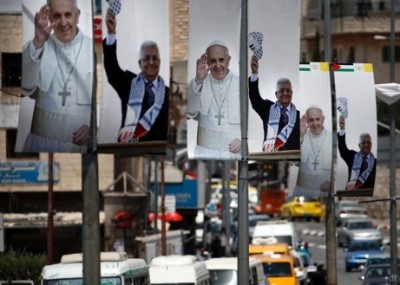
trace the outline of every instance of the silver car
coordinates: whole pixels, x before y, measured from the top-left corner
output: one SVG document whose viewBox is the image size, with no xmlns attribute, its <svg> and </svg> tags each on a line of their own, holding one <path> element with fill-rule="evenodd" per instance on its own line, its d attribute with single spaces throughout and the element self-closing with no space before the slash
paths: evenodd
<svg viewBox="0 0 400 285">
<path fill-rule="evenodd" d="M 360 204 L 356 201 L 345 200 L 341 200 L 336 203 L 335 211 L 335 215 L 337 224 L 337 226 L 340 226 L 344 219 L 355 218 L 368 218 L 367 211 L 366 207 L 362 204 Z"/>
<path fill-rule="evenodd" d="M 345 246 L 349 246 L 352 242 L 357 241 L 375 241 L 382 245 L 383 235 L 381 231 L 374 226 L 373 222 L 369 219 L 350 219 L 344 220 L 341 227 L 337 231 L 337 239 L 339 247 Z"/>
</svg>

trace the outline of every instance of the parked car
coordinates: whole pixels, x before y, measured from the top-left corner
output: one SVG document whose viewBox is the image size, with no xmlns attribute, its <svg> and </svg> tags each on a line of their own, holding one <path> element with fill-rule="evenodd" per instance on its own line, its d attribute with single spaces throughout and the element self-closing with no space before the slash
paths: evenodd
<svg viewBox="0 0 400 285">
<path fill-rule="evenodd" d="M 299 196 L 301 197 L 291 197 L 287 202 L 282 205 L 281 210 L 281 214 L 282 218 L 286 218 L 292 220 L 300 218 L 304 218 L 308 220 L 314 219 L 315 221 L 319 221 L 323 215 L 323 209 L 320 201 L 315 198 L 305 197 Z"/>
<path fill-rule="evenodd" d="M 337 239 L 339 247 L 346 246 L 350 244 L 355 241 L 374 241 L 382 244 L 383 240 L 383 235 L 381 231 L 374 226 L 372 220 L 363 218 L 365 219 L 348 219 L 343 222 L 341 227 L 337 229 Z"/>
<path fill-rule="evenodd" d="M 362 204 L 360 204 L 356 201 L 342 200 L 336 203 L 335 209 L 335 213 L 337 225 L 339 227 L 344 219 L 355 218 L 368 218 L 367 211 L 366 207 Z"/>
<path fill-rule="evenodd" d="M 376 264 L 368 266 L 365 270 L 364 270 L 362 275 L 359 279 L 361 280 L 363 285 L 378 284 L 391 284 L 390 275 L 390 264 Z M 400 266 L 398 266 L 398 268 L 397 272 L 400 272 Z M 398 274 L 398 281 L 400 277 Z"/>
<path fill-rule="evenodd" d="M 348 246 L 350 247 L 343 249 L 346 253 L 345 262 L 345 266 L 346 272 L 350 272 L 353 269 L 364 269 L 367 259 L 371 256 L 378 255 L 382 254 L 384 249 L 382 245 L 374 241 L 355 241 Z"/>
</svg>

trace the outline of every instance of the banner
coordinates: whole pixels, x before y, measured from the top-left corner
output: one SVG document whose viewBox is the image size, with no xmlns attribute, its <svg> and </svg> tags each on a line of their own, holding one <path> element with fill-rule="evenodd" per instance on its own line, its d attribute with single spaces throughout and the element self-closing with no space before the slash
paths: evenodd
<svg viewBox="0 0 400 285">
<path fill-rule="evenodd" d="M 20 107 L 16 151 L 29 153 L 36 152 L 63 152 L 86 153 L 90 135 L 90 128 L 92 93 L 92 89 L 94 77 L 93 40 L 91 3 L 83 0 L 77 1 L 78 7 L 74 7 L 73 2 L 68 3 L 67 7 L 61 6 L 59 2 L 55 2 L 52 7 L 48 7 L 45 0 L 24 0 L 22 8 L 23 16 L 23 41 L 21 91 L 23 96 Z M 47 30 L 48 32 L 35 34 L 35 30 Z M 68 22 L 69 29 L 65 29 L 65 22 Z M 64 19 L 66 14 L 68 14 L 68 19 Z M 53 29 L 48 29 L 51 23 Z"/>
<path fill-rule="evenodd" d="M 250 99 L 249 103 L 248 124 L 248 146 L 250 157 L 256 159 L 299 159 L 300 148 L 299 129 L 299 118 L 298 105 L 300 101 L 299 84 L 299 73 L 298 69 L 300 49 L 300 2 L 295 0 L 276 1 L 272 0 L 253 0 L 249 2 L 248 29 L 249 33 L 256 32 L 263 34 L 263 39 L 262 43 L 263 55 L 258 61 L 258 81 L 253 84 L 249 81 L 249 93 Z M 279 125 L 281 121 L 278 112 L 270 110 L 272 104 L 282 99 L 294 104 L 289 111 L 289 124 L 293 127 L 285 129 Z M 291 84 L 283 86 L 277 86 L 278 80 L 287 78 Z M 249 61 L 254 53 L 249 47 Z M 249 64 L 249 76 L 251 73 L 251 69 Z M 283 142 L 278 144 L 280 137 Z M 260 97 L 257 96 L 257 89 Z M 277 120 L 275 125 L 274 120 Z"/>
<path fill-rule="evenodd" d="M 338 65 L 334 73 L 335 80 L 337 113 L 338 123 L 337 125 L 338 135 L 337 164 L 336 169 L 336 190 L 338 195 L 355 196 L 372 196 L 375 185 L 376 170 L 377 162 L 377 121 L 376 100 L 373 69 L 372 64 L 366 63 L 355 63 L 351 65 Z"/>
<path fill-rule="evenodd" d="M 169 122 L 169 66 L 169 10 L 168 1 L 158 0 L 146 0 L 120 1 L 116 0 L 108 2 L 102 1 L 103 61 L 103 78 L 98 141 L 99 151 L 104 152 L 117 153 L 125 150 L 127 155 L 134 153 L 141 155 L 148 153 L 152 142 L 163 142 L 161 153 L 165 153 Z M 114 19 L 115 33 L 110 40 L 107 25 L 107 17 Z M 107 16 L 107 12 L 110 7 L 113 12 Z M 150 80 L 154 86 L 147 88 Z M 158 45 L 158 52 L 154 45 Z M 141 45 L 145 44 L 142 51 Z"/>
<path fill-rule="evenodd" d="M 333 154 L 332 135 L 332 105 L 330 80 L 329 63 L 323 62 L 313 62 L 306 64 L 301 64 L 299 68 L 300 74 L 299 95 L 300 99 L 298 105 L 301 115 L 300 137 L 301 145 L 301 158 L 299 162 L 292 162 L 290 166 L 289 177 L 288 196 L 294 196 L 317 197 L 326 197 L 330 186 Z"/>
</svg>

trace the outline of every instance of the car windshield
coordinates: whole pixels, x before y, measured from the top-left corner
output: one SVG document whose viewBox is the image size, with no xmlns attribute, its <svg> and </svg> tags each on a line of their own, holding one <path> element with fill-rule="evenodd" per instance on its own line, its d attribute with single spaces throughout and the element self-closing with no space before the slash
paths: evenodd
<svg viewBox="0 0 400 285">
<path fill-rule="evenodd" d="M 293 275 L 290 264 L 289 262 L 274 262 L 270 263 L 263 263 L 263 267 L 265 276 L 268 277 L 278 277 L 291 276 Z"/>
<path fill-rule="evenodd" d="M 356 222 L 349 222 L 348 224 L 348 228 L 351 230 L 368 229 L 374 228 L 372 222 L 370 221 L 358 221 Z"/>
<path fill-rule="evenodd" d="M 381 246 L 377 243 L 373 242 L 375 243 L 351 243 L 348 248 L 348 251 L 366 251 L 377 250 L 381 250 Z"/>
<path fill-rule="evenodd" d="M 234 270 L 209 270 L 210 275 L 211 285 L 231 285 L 238 284 L 237 276 L 237 272 Z"/>
<path fill-rule="evenodd" d="M 365 273 L 366 278 L 379 278 L 386 277 L 390 275 L 390 267 L 388 266 L 384 266 L 386 267 L 375 267 L 367 269 L 366 274 Z"/>
<path fill-rule="evenodd" d="M 249 219 L 249 227 L 255 227 L 258 222 L 261 221 L 266 221 L 270 218 L 268 218 L 264 216 L 259 216 L 261 217 L 256 217 Z"/>
</svg>

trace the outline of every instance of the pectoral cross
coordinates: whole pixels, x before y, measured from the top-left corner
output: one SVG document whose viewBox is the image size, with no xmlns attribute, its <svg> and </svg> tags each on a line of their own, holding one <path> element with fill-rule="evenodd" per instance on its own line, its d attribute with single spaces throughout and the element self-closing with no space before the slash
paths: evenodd
<svg viewBox="0 0 400 285">
<path fill-rule="evenodd" d="M 320 164 L 316 161 L 318 160 L 316 160 L 311 164 L 314 165 L 314 171 L 316 171 L 317 165 L 318 165 Z"/>
<path fill-rule="evenodd" d="M 215 117 L 216 118 L 218 119 L 218 125 L 222 124 L 221 123 L 221 119 L 225 117 L 224 116 L 221 112 L 218 112 L 217 116 L 216 114 Z"/>
<path fill-rule="evenodd" d="M 71 96 L 71 92 L 67 91 L 66 86 L 64 86 L 63 90 L 58 93 L 59 96 L 62 96 L 62 106 L 65 106 L 66 98 L 69 96 Z"/>
</svg>

